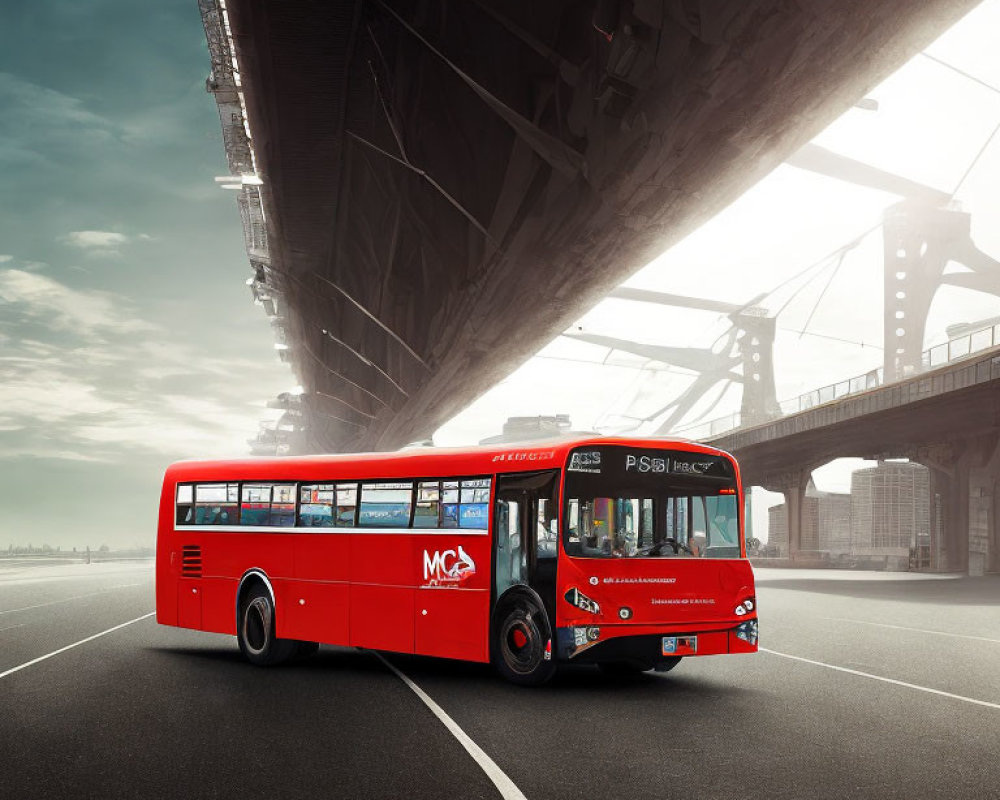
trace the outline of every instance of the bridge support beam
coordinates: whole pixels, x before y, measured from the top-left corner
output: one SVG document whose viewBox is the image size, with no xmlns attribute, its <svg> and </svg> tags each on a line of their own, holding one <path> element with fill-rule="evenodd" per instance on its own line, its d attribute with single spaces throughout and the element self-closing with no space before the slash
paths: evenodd
<svg viewBox="0 0 1000 800">
<path fill-rule="evenodd" d="M 1000 486 L 1000 437 L 995 435 L 978 443 L 973 454 L 974 461 L 968 474 L 967 485 L 968 504 L 967 509 L 967 569 L 969 575 L 979 576 L 989 572 L 1000 572 L 1000 528 L 997 521 L 997 515 Z"/>
<path fill-rule="evenodd" d="M 811 468 L 796 470 L 770 477 L 762 486 L 770 491 L 783 494 L 787 526 L 787 558 L 791 561 L 801 560 L 803 552 L 816 551 L 815 530 L 807 531 L 805 508 L 806 491 L 812 474 Z"/>
<path fill-rule="evenodd" d="M 913 459 L 931 469 L 931 569 L 940 572 L 963 572 L 976 576 L 1000 570 L 1000 528 L 997 517 L 1000 506 L 1000 436 L 993 434 L 977 439 L 952 442 L 946 446 L 924 449 L 913 455 Z"/>
</svg>

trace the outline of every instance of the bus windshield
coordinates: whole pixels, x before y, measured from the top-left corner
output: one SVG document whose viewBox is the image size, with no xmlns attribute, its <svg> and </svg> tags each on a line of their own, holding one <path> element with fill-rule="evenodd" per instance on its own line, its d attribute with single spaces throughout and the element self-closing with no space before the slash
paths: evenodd
<svg viewBox="0 0 1000 800">
<path fill-rule="evenodd" d="M 734 471 L 730 461 L 720 456 L 677 451 L 637 451 L 607 446 L 571 454 L 566 476 L 564 547 L 569 556 L 596 558 L 740 558 L 740 512 Z"/>
</svg>

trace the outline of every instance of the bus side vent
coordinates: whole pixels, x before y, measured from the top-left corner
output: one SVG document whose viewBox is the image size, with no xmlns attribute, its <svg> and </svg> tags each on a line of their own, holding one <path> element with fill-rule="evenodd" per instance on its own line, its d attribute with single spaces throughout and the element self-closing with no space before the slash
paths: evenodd
<svg viewBox="0 0 1000 800">
<path fill-rule="evenodd" d="M 185 545 L 182 549 L 182 575 L 188 577 L 201 577 L 202 571 L 201 549 L 200 546 Z"/>
</svg>

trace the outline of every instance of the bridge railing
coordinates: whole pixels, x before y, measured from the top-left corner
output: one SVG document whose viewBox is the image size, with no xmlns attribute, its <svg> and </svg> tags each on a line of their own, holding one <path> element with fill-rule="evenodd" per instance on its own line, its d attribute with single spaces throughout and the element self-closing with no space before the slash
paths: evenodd
<svg viewBox="0 0 1000 800">
<path fill-rule="evenodd" d="M 956 338 L 922 352 L 922 365 L 925 370 L 933 369 L 950 362 L 959 360 L 986 349 L 1000 345 L 1000 325 L 993 325 Z"/>
<path fill-rule="evenodd" d="M 782 416 L 797 413 L 856 394 L 877 388 L 885 383 L 884 369 L 878 368 L 854 377 L 813 390 L 779 403 Z M 1000 345 L 1000 324 L 970 332 L 924 351 L 921 357 L 921 373 L 950 363 L 959 361 L 977 353 Z M 674 433 L 693 439 L 709 438 L 743 427 L 742 414 L 736 413 L 675 429 Z"/>
</svg>

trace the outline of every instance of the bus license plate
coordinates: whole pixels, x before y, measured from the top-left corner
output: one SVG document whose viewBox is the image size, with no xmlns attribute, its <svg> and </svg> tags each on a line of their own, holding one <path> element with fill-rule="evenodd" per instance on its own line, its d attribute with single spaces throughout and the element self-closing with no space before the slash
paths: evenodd
<svg viewBox="0 0 1000 800">
<path fill-rule="evenodd" d="M 688 636 L 684 637 L 662 637 L 662 655 L 669 656 L 687 652 L 694 653 L 697 651 L 697 636 Z"/>
</svg>

